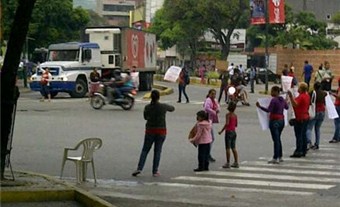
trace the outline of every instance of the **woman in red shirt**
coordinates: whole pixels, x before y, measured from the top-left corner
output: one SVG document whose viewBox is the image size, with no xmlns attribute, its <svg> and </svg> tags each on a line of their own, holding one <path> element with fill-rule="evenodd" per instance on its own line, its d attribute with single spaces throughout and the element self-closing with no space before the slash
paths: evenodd
<svg viewBox="0 0 340 207">
<path fill-rule="evenodd" d="M 290 91 L 288 91 L 288 95 L 293 107 L 295 115 L 296 122 L 294 125 L 294 129 L 296 140 L 296 148 L 294 152 L 290 157 L 295 158 L 305 157 L 307 150 L 307 137 L 306 135 L 307 127 L 309 119 L 309 115 L 308 111 L 310 103 L 310 97 L 308 93 L 308 85 L 304 82 L 300 82 L 299 85 L 298 90 L 299 94 L 295 99 Z"/>
</svg>

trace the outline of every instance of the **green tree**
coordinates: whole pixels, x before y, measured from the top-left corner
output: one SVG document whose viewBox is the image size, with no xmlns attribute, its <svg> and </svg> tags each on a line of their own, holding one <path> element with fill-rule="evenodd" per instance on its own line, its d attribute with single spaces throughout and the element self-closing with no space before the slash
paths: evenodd
<svg viewBox="0 0 340 207">
<path fill-rule="evenodd" d="M 157 35 L 157 39 L 160 40 L 160 44 L 159 44 L 162 49 L 167 49 L 177 44 L 177 48 L 180 54 L 184 54 L 187 52 L 187 48 L 189 48 L 191 59 L 191 66 L 193 66 L 194 60 L 196 56 L 197 51 L 199 47 L 201 38 L 204 33 L 204 26 L 201 21 L 203 17 L 196 11 L 196 0 L 165 0 L 163 8 L 157 11 L 150 31 L 155 33 Z"/>
<path fill-rule="evenodd" d="M 293 13 L 292 9 L 287 5 L 285 7 L 286 22 L 283 24 L 270 24 L 268 29 L 269 33 L 268 40 L 269 38 L 269 46 L 282 45 L 285 47 L 290 47 L 295 48 L 299 47 L 305 49 L 330 49 L 336 47 L 337 43 L 330 39 L 326 37 L 326 23 L 317 20 L 313 13 L 305 12 Z M 250 43 L 251 48 L 259 46 L 264 46 L 264 40 L 265 34 L 264 25 L 257 25 L 255 26 L 251 26 L 247 31 L 247 38 Z"/>
<path fill-rule="evenodd" d="M 200 13 L 202 17 L 202 24 L 210 31 L 211 31 L 215 38 L 221 46 L 221 59 L 227 59 L 230 49 L 230 39 L 233 32 L 238 26 L 246 24 L 240 19 L 247 16 L 246 12 L 248 9 L 249 1 L 245 0 L 198 0 L 197 6 Z M 223 31 L 227 30 L 226 33 Z"/>
<path fill-rule="evenodd" d="M 79 41 L 79 40 L 84 29 L 90 20 L 90 17 L 87 11 L 79 7 L 74 9 L 71 0 L 37 0 L 32 16 L 29 28 L 28 36 L 34 40 L 29 42 L 29 47 L 30 51 L 37 47 L 47 47 L 50 43 L 73 41 Z M 14 18 L 14 13 L 17 6 L 17 1 L 9 0 L 5 0 L 3 5 L 4 9 L 4 39 L 8 39 L 11 24 Z"/>
<path fill-rule="evenodd" d="M 340 25 L 340 11 L 339 11 L 337 12 L 333 15 L 333 16 L 331 20 L 334 24 Z"/>
</svg>

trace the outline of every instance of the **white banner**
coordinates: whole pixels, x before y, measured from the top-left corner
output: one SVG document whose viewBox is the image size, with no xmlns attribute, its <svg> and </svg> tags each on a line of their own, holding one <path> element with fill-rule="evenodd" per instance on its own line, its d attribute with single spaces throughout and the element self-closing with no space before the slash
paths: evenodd
<svg viewBox="0 0 340 207">
<path fill-rule="evenodd" d="M 260 125 L 263 131 L 269 129 L 269 113 L 268 113 L 257 107 L 257 112 Z M 268 107 L 272 98 L 262 98 L 258 99 L 258 101 L 261 106 L 265 108 L 269 108 Z M 288 112 L 285 108 L 283 113 L 284 115 L 285 126 L 289 125 L 288 124 Z"/>
<path fill-rule="evenodd" d="M 328 117 L 329 119 L 333 119 L 338 118 L 338 114 L 337 112 L 334 104 L 329 93 L 328 94 L 325 99 L 326 99 L 326 106 Z"/>
<path fill-rule="evenodd" d="M 166 74 L 165 72 L 164 80 L 172 82 L 176 82 L 176 80 L 177 80 L 182 69 L 183 68 L 181 68 L 177 66 L 170 66 L 172 67 L 168 68 Z"/>
<path fill-rule="evenodd" d="M 294 77 L 288 76 L 286 76 L 282 75 L 281 78 L 282 88 L 283 92 L 287 92 L 291 87 L 292 82 L 293 78 Z"/>
</svg>

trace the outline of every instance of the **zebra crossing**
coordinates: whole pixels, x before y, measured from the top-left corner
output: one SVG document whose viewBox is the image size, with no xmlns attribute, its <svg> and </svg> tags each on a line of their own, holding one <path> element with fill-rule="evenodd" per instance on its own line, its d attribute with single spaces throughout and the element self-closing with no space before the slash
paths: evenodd
<svg viewBox="0 0 340 207">
<path fill-rule="evenodd" d="M 335 152 L 340 150 L 340 145 L 328 145 L 319 147 L 324 150 L 310 152 L 307 157 L 298 159 L 290 158 L 286 158 L 281 164 L 268 164 L 269 157 L 261 157 L 255 161 L 246 161 L 241 163 L 240 168 L 222 169 L 202 172 L 198 172 L 189 176 L 179 176 L 171 178 L 171 182 L 162 182 L 145 183 L 149 185 L 169 186 L 181 188 L 202 188 L 219 189 L 231 191 L 266 193 L 288 195 L 302 195 L 300 196 L 312 195 L 321 190 L 329 190 L 340 184 L 340 159 L 331 159 L 337 157 L 338 153 L 330 154 L 329 151 Z"/>
</svg>

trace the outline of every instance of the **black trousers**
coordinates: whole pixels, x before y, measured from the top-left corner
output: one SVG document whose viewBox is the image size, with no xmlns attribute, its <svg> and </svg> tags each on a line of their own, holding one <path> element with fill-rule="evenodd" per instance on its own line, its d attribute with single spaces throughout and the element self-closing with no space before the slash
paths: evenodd
<svg viewBox="0 0 340 207">
<path fill-rule="evenodd" d="M 210 147 L 210 143 L 206 143 L 208 144 L 199 144 L 198 147 L 198 168 L 204 170 L 209 170 L 209 161 Z"/>
</svg>

